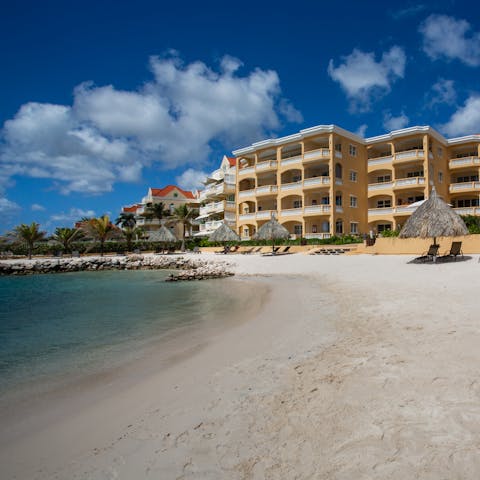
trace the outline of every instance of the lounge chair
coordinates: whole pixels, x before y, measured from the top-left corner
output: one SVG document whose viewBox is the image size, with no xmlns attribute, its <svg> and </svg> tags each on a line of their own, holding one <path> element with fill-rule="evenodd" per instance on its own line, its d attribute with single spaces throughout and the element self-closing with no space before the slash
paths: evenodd
<svg viewBox="0 0 480 480">
<path fill-rule="evenodd" d="M 277 254 L 289 254 L 289 249 L 290 251 L 291 246 L 287 246 L 283 248 L 283 250 L 278 251 Z"/>
<path fill-rule="evenodd" d="M 260 253 L 263 247 L 261 246 L 256 248 L 255 248 L 252 253 L 257 254 L 255 253 Z"/>
<path fill-rule="evenodd" d="M 240 246 L 238 245 L 237 245 L 232 248 L 231 247 L 227 253 L 229 254 L 232 254 L 237 252 Z"/>
<path fill-rule="evenodd" d="M 431 244 L 427 252 L 425 252 L 420 256 L 415 258 L 414 261 L 417 262 L 421 261 L 422 262 L 430 261 L 435 261 L 436 258 L 438 253 L 439 248 L 439 244 Z"/>
<path fill-rule="evenodd" d="M 224 245 L 223 250 L 217 251 L 215 251 L 215 254 L 225 254 L 229 253 L 230 249 L 230 247 L 229 246 L 225 246 Z"/>
<path fill-rule="evenodd" d="M 252 248 L 249 248 L 245 250 L 242 252 L 240 253 L 245 254 L 251 254 L 253 252 L 254 248 L 255 247 L 250 247 Z"/>
<path fill-rule="evenodd" d="M 461 241 L 453 241 L 449 252 L 445 252 L 443 255 L 438 258 L 438 261 L 444 261 L 451 260 L 452 258 L 456 261 L 458 255 L 461 255 L 463 258 L 463 253 L 461 249 L 462 243 Z"/>
</svg>

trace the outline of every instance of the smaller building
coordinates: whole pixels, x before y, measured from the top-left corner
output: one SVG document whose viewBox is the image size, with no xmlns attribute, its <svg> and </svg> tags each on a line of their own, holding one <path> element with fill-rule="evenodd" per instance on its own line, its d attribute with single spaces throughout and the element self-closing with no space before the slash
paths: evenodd
<svg viewBox="0 0 480 480">
<path fill-rule="evenodd" d="M 208 237 L 224 222 L 234 229 L 236 225 L 236 205 L 235 200 L 236 178 L 236 159 L 231 157 L 223 156 L 219 168 L 210 173 L 204 181 L 205 189 L 199 192 L 198 197 L 200 204 L 199 215 L 196 219 L 200 230 L 194 234 L 197 236 Z"/>
</svg>

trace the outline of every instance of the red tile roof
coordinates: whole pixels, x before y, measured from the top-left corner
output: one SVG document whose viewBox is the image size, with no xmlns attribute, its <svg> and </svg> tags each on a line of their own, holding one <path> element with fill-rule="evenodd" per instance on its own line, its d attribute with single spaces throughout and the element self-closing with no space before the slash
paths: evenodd
<svg viewBox="0 0 480 480">
<path fill-rule="evenodd" d="M 136 213 L 136 212 L 139 207 L 138 205 L 134 205 L 129 207 L 124 207 L 122 208 L 122 212 L 129 213 Z"/>
<path fill-rule="evenodd" d="M 230 164 L 230 166 L 235 166 L 236 164 L 236 158 L 234 157 L 227 157 L 228 160 Z"/>
<path fill-rule="evenodd" d="M 164 197 L 168 195 L 172 190 L 176 189 L 186 197 L 191 199 L 195 199 L 194 195 L 191 191 L 187 191 L 182 189 L 177 186 L 173 185 L 169 185 L 165 187 L 160 189 L 156 188 L 151 188 L 152 194 L 152 196 L 159 197 Z"/>
</svg>

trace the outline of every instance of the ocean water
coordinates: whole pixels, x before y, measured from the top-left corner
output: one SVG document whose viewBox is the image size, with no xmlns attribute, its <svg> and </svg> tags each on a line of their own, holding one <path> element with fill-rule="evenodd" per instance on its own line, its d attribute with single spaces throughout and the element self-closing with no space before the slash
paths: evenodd
<svg viewBox="0 0 480 480">
<path fill-rule="evenodd" d="M 0 277 L 0 398 L 13 390 L 44 387 L 53 381 L 58 382 L 69 377 L 98 372 L 120 363 L 153 342 L 160 342 L 169 334 L 178 330 L 186 331 L 216 322 L 227 324 L 232 321 L 232 313 L 241 309 L 246 295 L 261 295 L 256 286 L 232 279 L 190 282 L 164 282 L 169 271 L 102 271 L 16 277 Z"/>
</svg>

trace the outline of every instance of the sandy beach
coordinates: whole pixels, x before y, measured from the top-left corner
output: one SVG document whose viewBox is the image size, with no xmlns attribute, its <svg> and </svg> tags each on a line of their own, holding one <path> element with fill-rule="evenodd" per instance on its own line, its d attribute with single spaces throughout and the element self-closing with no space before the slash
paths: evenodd
<svg viewBox="0 0 480 480">
<path fill-rule="evenodd" d="M 178 345 L 168 364 L 152 365 L 154 355 L 91 386 L 81 385 L 69 396 L 58 395 L 22 417 L 3 415 L 0 437 L 1 479 L 333 479 L 477 479 L 480 475 L 480 401 L 478 297 L 480 266 L 477 254 L 465 261 L 431 265 L 408 264 L 409 256 L 352 255 L 334 256 L 287 255 L 276 257 L 200 254 L 205 260 L 227 261 L 239 280 L 254 278 L 270 290 L 252 318 L 212 334 L 208 341 Z"/>
</svg>

